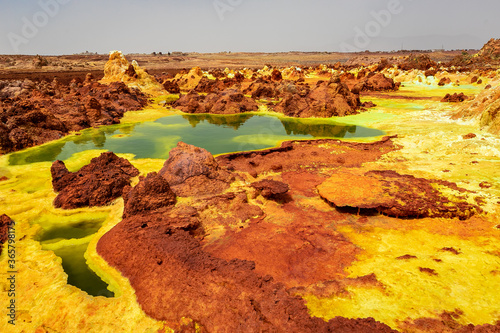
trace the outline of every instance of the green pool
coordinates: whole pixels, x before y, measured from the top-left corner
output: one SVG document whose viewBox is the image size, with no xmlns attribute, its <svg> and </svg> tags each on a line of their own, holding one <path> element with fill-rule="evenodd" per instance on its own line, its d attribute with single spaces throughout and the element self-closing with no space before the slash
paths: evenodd
<svg viewBox="0 0 500 333">
<path fill-rule="evenodd" d="M 20 165 L 39 162 L 61 160 L 67 159 L 75 153 L 88 150 L 101 149 L 121 153 L 133 154 L 137 158 L 168 158 L 168 152 L 180 141 L 207 149 L 214 155 L 232 152 L 267 148 L 275 146 L 282 140 L 321 138 L 343 138 L 347 139 L 377 137 L 383 135 L 382 131 L 354 125 L 339 124 L 330 119 L 307 119 L 279 118 L 274 116 L 253 114 L 225 115 L 185 115 L 174 114 L 154 121 L 130 124 L 122 124 L 84 130 L 77 135 L 73 135 L 42 146 L 11 154 L 9 160 L 10 165 Z"/>
</svg>

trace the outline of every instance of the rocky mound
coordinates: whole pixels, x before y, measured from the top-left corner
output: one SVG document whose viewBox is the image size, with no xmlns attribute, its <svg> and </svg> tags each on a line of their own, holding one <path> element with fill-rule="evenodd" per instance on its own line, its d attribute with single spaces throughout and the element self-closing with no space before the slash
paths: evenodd
<svg viewBox="0 0 500 333">
<path fill-rule="evenodd" d="M 102 83 L 123 82 L 130 88 L 137 88 L 146 93 L 154 95 L 162 94 L 166 93 L 163 86 L 151 75 L 148 74 L 145 70 L 141 68 L 135 60 L 130 64 L 121 51 L 111 51 L 109 55 L 109 59 L 104 68 L 104 76 L 101 81 Z"/>
<path fill-rule="evenodd" d="M 187 144 L 183 142 L 178 142 L 177 146 L 169 152 L 169 158 L 164 164 L 163 168 L 159 171 L 159 175 L 166 179 L 175 194 L 182 197 L 196 196 L 220 193 L 229 187 L 234 178 L 228 171 L 221 169 L 215 159 L 207 150 Z"/>
<path fill-rule="evenodd" d="M 496 87 L 484 91 L 473 100 L 467 103 L 464 103 L 464 106 L 459 109 L 457 113 L 453 115 L 453 119 L 479 119 L 479 125 L 482 130 L 485 130 L 493 134 L 500 134 L 500 87 Z"/>
<path fill-rule="evenodd" d="M 283 197 L 289 190 L 289 186 L 285 183 L 278 181 L 270 179 L 265 179 L 260 181 L 252 183 L 251 186 L 257 190 L 264 198 L 269 199 L 278 199 Z"/>
<path fill-rule="evenodd" d="M 50 84 L 44 81 L 36 83 L 28 80 L 22 81 L 0 82 L 0 153 L 7 153 L 38 145 L 53 140 L 58 139 L 72 131 L 78 131 L 85 128 L 119 123 L 120 119 L 126 111 L 139 109 L 146 105 L 147 97 L 138 90 L 128 88 L 124 83 L 116 82 L 106 85 L 92 81 L 91 76 L 84 82 L 73 81 L 70 85 L 63 85 L 55 80 Z"/>
<path fill-rule="evenodd" d="M 218 93 L 225 90 L 227 88 L 226 84 L 226 80 L 220 80 L 217 78 L 214 80 L 209 79 L 206 77 L 202 77 L 197 86 L 192 90 L 199 93 Z"/>
<path fill-rule="evenodd" d="M 362 209 L 373 209 L 379 212 L 390 216 L 411 218 L 438 217 L 467 219 L 482 210 L 477 206 L 469 204 L 460 197 L 467 191 L 459 188 L 453 183 L 437 180 L 429 180 L 407 175 L 401 175 L 393 171 L 377 171 L 373 170 L 362 174 L 357 174 L 353 171 L 341 171 L 337 172 L 318 187 L 320 196 L 337 207 L 350 207 Z M 444 195 L 442 191 L 456 193 Z"/>
<path fill-rule="evenodd" d="M 451 79 L 447 77 L 443 77 L 443 79 L 442 77 L 438 83 L 438 86 L 444 86 L 452 83 Z"/>
<path fill-rule="evenodd" d="M 395 83 L 393 79 L 387 77 L 381 73 L 375 73 L 371 72 L 360 82 L 355 85 L 351 91 L 356 94 L 358 94 L 363 91 L 393 91 L 398 90 L 401 84 L 399 82 Z"/>
<path fill-rule="evenodd" d="M 478 53 L 474 54 L 470 54 L 465 51 L 453 58 L 450 62 L 445 65 L 449 67 L 453 66 L 458 67 L 477 67 L 481 67 L 487 64 L 498 64 L 500 60 L 500 39 L 496 39 L 492 38 L 486 43 Z"/>
<path fill-rule="evenodd" d="M 277 88 L 277 84 L 269 80 L 265 80 L 260 78 L 255 81 L 247 88 L 243 92 L 244 94 L 249 95 L 254 99 L 274 99 L 279 97 L 280 93 Z"/>
<path fill-rule="evenodd" d="M 283 100 L 274 107 L 274 111 L 279 112 L 292 117 L 310 117 L 327 118 L 335 116 L 345 116 L 358 113 L 358 110 L 361 104 L 359 99 L 359 95 L 352 93 L 349 89 L 346 84 L 340 82 L 340 78 L 337 76 L 332 78 L 329 82 L 318 82 L 317 86 L 304 96 L 297 93 L 288 92 L 283 94 Z"/>
<path fill-rule="evenodd" d="M 269 79 L 259 78 L 242 91 L 246 95 L 251 95 L 252 98 L 257 100 L 262 99 L 268 100 L 277 99 L 284 97 L 288 94 L 297 94 L 302 97 L 305 97 L 310 91 L 310 86 L 304 83 L 298 83 L 293 81 L 285 80 L 277 80 L 276 82 Z"/>
<path fill-rule="evenodd" d="M 145 178 L 141 177 L 139 184 L 133 188 L 129 186 L 125 186 L 123 190 L 124 206 L 124 210 L 123 217 L 141 214 L 147 214 L 165 207 L 175 205 L 176 201 L 176 195 L 171 189 L 167 181 L 155 172 L 148 174 Z"/>
<path fill-rule="evenodd" d="M 199 84 L 203 77 L 203 71 L 198 67 L 193 67 L 187 74 L 185 73 L 186 72 L 177 74 L 174 81 L 179 87 L 181 91 L 190 91 L 192 90 Z"/>
<path fill-rule="evenodd" d="M 428 55 L 424 54 L 412 54 L 399 61 L 398 68 L 402 70 L 409 71 L 415 69 L 425 71 L 431 68 L 437 68 L 438 66 L 436 62 L 431 59 Z"/>
<path fill-rule="evenodd" d="M 223 114 L 233 114 L 247 112 L 258 111 L 258 104 L 252 99 L 243 95 L 240 91 L 232 89 L 227 89 L 220 93 L 212 93 L 205 96 L 204 95 L 200 95 L 193 90 L 187 94 L 183 96 L 172 105 L 174 107 L 188 113 L 200 113 Z"/>
<path fill-rule="evenodd" d="M 493 38 L 489 40 L 475 56 L 475 58 L 481 59 L 484 60 L 499 60 L 500 58 L 500 39 L 495 39 Z"/>
<path fill-rule="evenodd" d="M 83 207 L 104 206 L 122 195 L 124 187 L 130 184 L 130 179 L 139 174 L 139 171 L 124 158 L 120 158 L 110 151 L 102 154 L 98 157 L 92 159 L 90 163 L 74 173 L 68 171 L 63 161 L 55 161 L 51 167 L 52 183 L 55 192 L 60 192 L 54 201 L 54 206 L 58 208 L 71 209 Z"/>
<path fill-rule="evenodd" d="M 491 133 L 496 134 L 500 134 L 500 97 L 498 93 L 495 99 L 491 103 L 487 105 L 481 116 L 480 125 L 482 129 L 487 129 Z"/>
<path fill-rule="evenodd" d="M 463 92 L 459 94 L 455 93 L 453 94 L 446 94 L 442 100 L 441 98 L 441 102 L 444 102 L 457 103 L 466 101 L 468 99 Z"/>
</svg>

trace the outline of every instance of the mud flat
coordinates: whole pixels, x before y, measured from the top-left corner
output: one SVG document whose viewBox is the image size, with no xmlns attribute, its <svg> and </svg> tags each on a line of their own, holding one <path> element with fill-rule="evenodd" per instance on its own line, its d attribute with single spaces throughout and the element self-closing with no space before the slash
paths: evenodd
<svg viewBox="0 0 500 333">
<path fill-rule="evenodd" d="M 475 57 L 456 54 L 440 64 L 430 55 L 389 55 L 383 59 L 353 59 L 339 64 L 292 67 L 266 66 L 258 69 L 194 68 L 173 75 L 166 72 L 153 75 L 116 52 L 102 60 L 103 78 L 88 76 L 84 81 L 46 83 L 10 80 L 2 85 L 2 155 L 0 159 L 0 207 L 3 237 L 11 220 L 16 223 L 16 327 L 22 331 L 137 332 L 197 331 L 370 332 L 499 332 L 500 318 L 498 311 L 500 280 L 500 152 L 496 40 L 491 40 Z M 192 130 L 201 124 L 238 133 L 225 139 L 229 151 L 209 153 L 210 131 L 195 145 L 188 143 Z M 5 244 L 1 258 L 2 304 L 12 301 L 7 284 L 8 258 Z M 61 99 L 72 101 L 80 122 L 64 116 L 67 106 Z M 258 123 L 256 136 L 243 131 L 256 119 L 275 119 L 268 123 Z M 11 329 L 7 321 L 0 322 L 3 332 Z M 441 100 L 456 93 L 466 98 Z M 82 276 L 93 283 L 81 284 Z"/>
</svg>

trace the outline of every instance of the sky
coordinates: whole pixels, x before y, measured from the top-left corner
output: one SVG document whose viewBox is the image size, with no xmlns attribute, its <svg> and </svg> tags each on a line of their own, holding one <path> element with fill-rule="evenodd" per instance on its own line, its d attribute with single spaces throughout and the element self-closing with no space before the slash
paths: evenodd
<svg viewBox="0 0 500 333">
<path fill-rule="evenodd" d="M 111 50 L 120 50 L 126 53 L 174 52 L 174 51 L 207 53 L 228 51 L 235 52 L 335 51 L 352 52 L 368 50 L 373 51 L 387 51 L 405 49 L 479 49 L 491 38 L 500 38 L 500 1 L 495 0 L 247 0 L 0 0 L 0 54 L 34 54 L 49 55 L 72 54 L 86 52 L 107 53 Z"/>
</svg>

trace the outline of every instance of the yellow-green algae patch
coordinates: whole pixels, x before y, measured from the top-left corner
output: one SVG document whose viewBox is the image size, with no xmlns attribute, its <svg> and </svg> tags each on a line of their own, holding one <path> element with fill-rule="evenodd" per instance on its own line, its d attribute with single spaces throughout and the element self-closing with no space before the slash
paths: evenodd
<svg viewBox="0 0 500 333">
<path fill-rule="evenodd" d="M 338 229 L 345 237 L 364 250 L 353 265 L 347 269 L 351 278 L 368 275 L 374 273 L 383 287 L 371 287 L 351 286 L 347 287 L 348 292 L 347 296 L 318 297 L 310 294 L 305 298 L 312 315 L 321 317 L 326 320 L 339 316 L 350 318 L 365 317 L 372 317 L 397 329 L 399 321 L 427 317 L 436 318 L 445 311 L 454 312 L 457 308 L 464 313 L 457 321 L 465 326 L 471 323 L 477 325 L 488 323 L 494 324 L 500 316 L 498 305 L 500 301 L 500 278 L 498 274 L 500 267 L 500 244 L 495 237 L 478 237 L 469 239 L 454 235 L 441 235 L 422 230 L 394 230 L 378 228 L 365 228 L 361 230 L 347 226 Z M 434 223 L 452 223 L 454 222 L 439 220 Z"/>
</svg>

